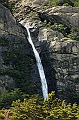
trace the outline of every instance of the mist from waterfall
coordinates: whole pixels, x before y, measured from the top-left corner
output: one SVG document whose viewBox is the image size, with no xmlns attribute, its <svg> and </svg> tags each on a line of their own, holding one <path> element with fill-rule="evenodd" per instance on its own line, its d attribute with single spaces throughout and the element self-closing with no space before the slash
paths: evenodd
<svg viewBox="0 0 79 120">
<path fill-rule="evenodd" d="M 42 87 L 42 89 L 44 100 L 48 97 L 48 89 L 46 80 L 44 71 L 41 61 L 39 54 L 34 45 L 32 41 L 29 29 L 31 27 L 29 25 L 25 24 L 24 27 L 26 28 L 28 35 L 28 40 L 32 47 L 36 60 L 39 73 L 41 81 Z"/>
</svg>

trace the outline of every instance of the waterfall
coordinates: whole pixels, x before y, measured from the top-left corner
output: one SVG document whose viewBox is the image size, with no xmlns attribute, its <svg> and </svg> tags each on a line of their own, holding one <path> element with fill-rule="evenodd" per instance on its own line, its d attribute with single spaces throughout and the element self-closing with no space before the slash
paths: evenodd
<svg viewBox="0 0 79 120">
<path fill-rule="evenodd" d="M 48 89 L 46 80 L 43 67 L 41 61 L 39 54 L 36 49 L 32 41 L 29 29 L 31 27 L 29 25 L 25 24 L 24 27 L 26 28 L 28 35 L 28 40 L 32 47 L 36 60 L 39 73 L 41 81 L 42 86 L 42 90 L 44 99 L 46 99 L 48 96 Z"/>
</svg>

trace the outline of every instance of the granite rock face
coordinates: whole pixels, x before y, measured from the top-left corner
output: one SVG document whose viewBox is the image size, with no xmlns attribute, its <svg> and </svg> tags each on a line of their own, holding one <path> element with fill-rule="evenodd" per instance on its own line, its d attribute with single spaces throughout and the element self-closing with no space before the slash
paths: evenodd
<svg viewBox="0 0 79 120">
<path fill-rule="evenodd" d="M 17 50 L 18 47 L 19 49 L 19 45 L 21 45 L 21 47 L 24 46 L 20 44 L 21 41 L 22 38 L 24 42 L 26 40 L 25 38 L 25 34 L 24 36 L 22 28 L 18 25 L 20 24 L 17 24 L 15 19 L 7 8 L 0 4 L 0 92 L 8 88 L 9 90 L 9 88 L 13 88 L 17 85 L 15 85 L 15 81 L 13 77 L 12 78 L 9 72 L 13 69 L 12 62 L 13 57 L 10 62 L 11 63 L 7 63 L 8 61 L 6 60 L 9 60 L 10 56 L 9 56 L 11 51 L 9 50 Z"/>
<path fill-rule="evenodd" d="M 30 0 L 29 1 L 29 2 L 26 0 L 21 3 L 20 4 L 21 8 L 20 8 L 18 3 L 17 6 L 18 6 L 15 13 L 14 14 L 15 18 L 19 21 L 21 20 L 25 23 L 29 22 L 31 23 L 35 23 L 35 26 L 37 26 L 37 29 L 33 31 L 34 30 L 30 30 L 31 32 L 32 39 L 35 45 L 35 46 L 39 53 L 44 67 L 44 70 L 45 72 L 49 90 L 50 93 L 53 90 L 55 90 L 58 97 L 62 99 L 66 99 L 68 101 L 73 101 L 74 98 L 74 101 L 78 101 L 79 95 L 78 97 L 79 91 L 79 49 L 79 42 L 75 40 L 72 40 L 68 38 L 64 38 L 64 35 L 61 33 L 57 31 L 55 31 L 51 29 L 46 26 L 46 23 L 50 23 L 55 24 L 53 23 L 63 24 L 69 28 L 78 28 L 79 26 L 79 8 L 77 8 L 69 6 L 63 6 L 51 7 L 51 4 L 49 8 L 47 5 L 46 7 L 45 3 L 48 2 L 48 4 L 50 4 L 48 1 L 45 1 L 44 4 L 45 6 L 40 6 L 40 3 L 37 1 L 30 2 Z M 37 72 L 33 72 L 32 70 L 32 75 L 36 73 L 37 74 Z M 32 77 L 30 78 L 34 79 L 37 75 L 34 75 L 34 78 Z M 18 7 L 20 11 L 19 15 L 18 13 Z M 33 69 L 34 70 L 35 70 L 34 66 Z M 22 7 L 22 11 L 21 9 Z"/>
<path fill-rule="evenodd" d="M 37 93 L 41 95 L 42 95 L 41 84 L 39 75 L 35 59 L 33 51 L 27 40 L 27 33 L 23 26 L 17 22 L 16 23 L 16 19 L 15 19 L 7 8 L 0 4 L 0 92 L 7 89 L 7 90 L 10 89 L 17 87 L 21 88 L 22 90 L 23 91 L 30 94 Z M 41 49 L 37 38 L 38 38 L 38 28 L 36 29 L 31 30 L 31 35 L 33 40 L 34 39 L 35 40 L 35 44 L 40 54 Z M 36 35 L 37 37 L 35 37 Z"/>
<path fill-rule="evenodd" d="M 50 74 L 51 72 L 51 78 L 52 84 L 48 86 L 50 86 L 51 86 L 55 89 L 56 87 L 56 92 L 58 97 L 62 99 L 69 101 L 73 100 L 78 102 L 79 86 L 79 42 L 74 40 L 68 39 L 63 39 L 63 35 L 60 33 L 56 31 L 49 29 L 47 29 L 43 28 L 39 30 L 39 37 L 42 43 L 41 49 L 41 53 L 45 70 L 47 70 L 46 67 L 48 67 L 48 72 L 46 72 L 46 74 L 48 73 Z M 49 61 L 49 65 L 45 62 L 48 61 Z M 49 87 L 50 91 L 51 91 L 50 87 Z"/>
<path fill-rule="evenodd" d="M 56 23 L 60 23 L 65 25 L 70 28 L 73 27 L 79 28 L 79 8 L 70 6 L 60 6 L 52 7 L 50 1 L 46 0 L 45 1 L 41 0 L 39 3 L 39 0 L 32 0 L 34 1 L 27 0 L 23 0 L 23 1 L 16 5 L 16 12 L 14 14 L 15 18 L 19 21 L 28 17 L 29 18 L 36 21 L 37 20 L 45 21 L 46 19 L 47 23 L 50 22 L 53 24 Z M 20 11 L 19 13 L 18 15 L 18 11 Z"/>
<path fill-rule="evenodd" d="M 44 11 L 38 11 L 40 16 L 42 20 L 48 20 L 46 21 L 53 23 L 51 24 L 56 23 L 63 23 L 61 24 L 65 23 L 63 24 L 70 28 L 72 27 L 76 28 L 74 27 L 79 28 L 79 8 L 74 7 L 70 6 L 60 6 L 62 7 L 58 6 L 56 7 L 50 8 Z"/>
<path fill-rule="evenodd" d="M 64 6 L 59 6 L 51 8 L 51 4 L 49 7 L 50 2 L 47 0 L 43 1 L 43 5 L 40 5 L 40 2 L 37 0 L 32 1 L 28 0 L 23 0 L 23 1 L 16 4 L 16 7 L 14 15 L 15 17 L 14 19 L 9 10 L 1 5 L 0 9 L 0 13 L 1 11 L 4 13 L 0 18 L 0 34 L 1 38 L 4 36 L 8 39 L 9 43 L 9 48 L 8 46 L 3 44 L 3 47 L 1 44 L 0 49 L 0 58 L 1 62 L 0 65 L 1 69 L 2 70 L 6 71 L 6 69 L 12 69 L 17 66 L 13 65 L 15 66 L 12 65 L 15 64 L 15 60 L 16 56 L 12 56 L 9 66 L 8 64 L 6 65 L 2 63 L 6 60 L 2 58 L 6 56 L 4 54 L 2 57 L 2 53 L 5 52 L 10 49 L 10 50 L 14 50 L 16 49 L 25 51 L 24 54 L 31 57 L 31 61 L 32 63 L 29 70 L 30 81 L 24 85 L 28 86 L 23 89 L 28 89 L 29 84 L 32 84 L 33 93 L 37 93 L 41 95 L 42 93 L 41 88 L 41 84 L 39 75 L 34 55 L 31 46 L 29 45 L 25 36 L 27 37 L 27 33 L 25 29 L 18 24 L 15 19 L 15 18 L 20 22 L 21 20 L 24 24 L 27 23 L 35 24 L 35 28 L 31 29 L 30 30 L 31 36 L 34 44 L 36 48 L 39 53 L 44 69 L 47 81 L 49 92 L 53 90 L 55 90 L 58 97 L 62 99 L 66 99 L 68 101 L 78 101 L 79 97 L 79 42 L 75 40 L 71 40 L 70 38 L 65 38 L 63 34 L 55 30 L 55 31 L 51 29 L 51 28 L 47 26 L 47 23 L 51 22 L 52 24 L 57 23 L 61 23 L 68 27 L 68 28 L 72 28 L 79 27 L 79 8 Z M 15 81 L 12 75 L 12 77 L 6 74 L 4 75 L 3 76 L 2 71 L 1 72 L 0 80 L 2 86 L 4 82 L 6 84 L 8 83 L 4 80 L 8 81 L 11 79 L 9 83 L 15 86 Z M 23 44 L 19 42 L 20 38 L 22 40 Z M 23 75 L 27 74 L 28 72 L 27 70 Z M 1 87 L 0 89 L 5 89 L 5 87 Z M 27 94 L 28 92 L 30 90 L 27 90 Z M 22 60 L 25 60 L 25 56 L 24 59 Z M 6 17 L 5 18 L 5 19 L 2 18 Z M 22 73 L 22 68 L 21 71 Z"/>
<path fill-rule="evenodd" d="M 8 9 L 2 5 L 0 3 L 0 33 L 3 34 L 10 34 L 11 36 L 11 34 L 15 36 L 19 36 L 19 32 L 20 34 L 20 36 L 23 37 L 22 30 L 17 24 L 16 21 L 16 19 L 14 18 L 9 10 L 10 9 Z"/>
</svg>

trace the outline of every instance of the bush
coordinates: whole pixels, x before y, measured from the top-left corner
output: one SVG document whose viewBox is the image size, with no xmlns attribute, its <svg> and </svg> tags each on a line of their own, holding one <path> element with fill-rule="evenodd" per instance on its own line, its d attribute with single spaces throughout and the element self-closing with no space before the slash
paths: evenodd
<svg viewBox="0 0 79 120">
<path fill-rule="evenodd" d="M 74 6 L 74 2 L 73 2 L 70 0 L 58 0 L 56 4 L 59 6 L 65 5 L 68 6 Z"/>
<path fill-rule="evenodd" d="M 47 99 L 45 101 L 41 101 L 43 100 L 38 96 L 33 96 L 30 98 L 23 99 L 25 100 L 22 102 L 19 101 L 21 100 L 17 100 L 15 103 L 14 101 L 10 110 L 10 113 L 8 113 L 12 115 L 11 117 L 10 115 L 8 116 L 13 118 L 10 120 L 27 120 L 25 119 L 30 120 L 79 120 L 79 117 L 78 108 L 76 104 L 71 105 L 70 103 L 66 105 L 65 101 L 63 100 L 62 102 L 60 99 L 56 98 L 54 92 L 53 92 L 49 94 Z"/>
<path fill-rule="evenodd" d="M 5 91 L 0 94 L 0 109 L 5 108 L 9 108 L 11 106 L 12 102 L 12 101 L 16 101 L 18 99 L 24 100 L 23 99 L 22 93 L 19 89 L 15 89 L 13 90 L 9 92 L 10 91 Z"/>
<path fill-rule="evenodd" d="M 54 92 L 53 92 L 49 94 L 47 99 L 44 102 L 42 98 L 37 95 L 35 95 L 29 96 L 29 95 L 25 98 L 23 102 L 20 101 L 20 99 L 16 100 L 17 101 L 12 103 L 12 107 L 10 108 L 8 109 L 10 110 L 1 110 L 0 113 L 0 118 L 1 118 L 0 120 L 2 120 L 7 117 L 7 120 L 79 120 L 79 109 L 77 105 L 75 104 L 71 105 L 70 103 L 68 104 L 66 104 L 64 100 L 62 102 L 60 99 L 56 98 Z"/>
<path fill-rule="evenodd" d="M 72 28 L 69 35 L 67 36 L 69 37 L 74 40 L 75 40 L 79 41 L 79 28 Z"/>
<path fill-rule="evenodd" d="M 61 32 L 65 37 L 67 33 L 66 32 L 67 27 L 66 26 L 62 24 L 54 23 L 54 25 L 51 25 L 50 21 L 47 25 L 47 27 L 49 27 L 54 30 Z"/>
</svg>

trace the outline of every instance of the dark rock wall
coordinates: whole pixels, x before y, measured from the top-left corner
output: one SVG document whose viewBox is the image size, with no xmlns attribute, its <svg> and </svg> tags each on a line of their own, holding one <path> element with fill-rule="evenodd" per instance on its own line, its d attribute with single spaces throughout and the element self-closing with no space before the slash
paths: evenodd
<svg viewBox="0 0 79 120">
<path fill-rule="evenodd" d="M 73 101 L 71 102 L 77 101 L 78 103 L 79 95 L 79 42 L 74 40 L 63 40 L 63 35 L 60 33 L 56 31 L 49 29 L 42 28 L 39 32 L 39 38 L 41 38 L 41 56 L 44 67 L 45 70 L 48 83 L 49 92 L 53 90 L 56 90 L 56 94 L 59 98 L 64 99 L 68 101 Z"/>
<path fill-rule="evenodd" d="M 33 65 L 33 60 L 30 56 L 30 51 L 29 49 L 30 47 L 27 41 L 27 34 L 23 33 L 25 32 L 24 28 L 22 29 L 21 25 L 18 23 L 17 23 L 15 19 L 12 15 L 9 10 L 0 4 L 0 92 L 1 92 L 6 89 L 8 90 L 10 89 L 14 89 L 12 88 L 17 87 L 23 89 L 21 90 L 27 93 L 31 93 L 30 75 L 30 68 L 32 63 Z"/>
<path fill-rule="evenodd" d="M 75 40 L 72 40 L 68 38 L 64 38 L 63 34 L 53 30 L 48 27 L 47 26 L 46 22 L 51 22 L 53 19 L 53 22 L 63 23 L 67 26 L 71 27 L 78 26 L 78 18 L 79 14 L 78 13 L 79 9 L 77 8 L 69 7 L 71 8 L 65 7 L 56 7 L 48 9 L 47 8 L 43 9 L 43 6 L 41 10 L 40 7 L 29 6 L 30 2 L 26 7 L 24 3 L 20 3 L 20 7 L 19 8 L 19 3 L 16 11 L 15 16 L 18 21 L 23 20 L 24 23 L 28 22 L 32 23 L 34 22 L 35 23 L 35 27 L 34 29 L 30 29 L 32 39 L 35 46 L 40 55 L 44 69 L 47 81 L 49 92 L 53 90 L 55 90 L 58 97 L 62 99 L 66 99 L 68 101 L 73 101 L 71 102 L 77 101 L 78 103 L 79 97 L 79 42 Z M 33 51 L 27 40 L 27 33 L 25 29 L 21 25 L 17 23 L 15 19 L 11 14 L 9 10 L 1 5 L 0 6 L 0 62 L 0 91 L 11 88 L 15 87 L 19 87 L 20 88 L 25 92 L 30 94 L 37 93 L 41 95 L 42 95 L 41 84 L 36 62 Z M 20 11 L 19 15 L 18 11 Z M 76 15 L 75 13 L 76 10 Z M 76 23 L 75 21 L 76 18 Z"/>
<path fill-rule="evenodd" d="M 57 51 L 57 48 L 55 49 L 52 48 L 51 57 L 52 57 L 52 61 L 51 61 L 55 70 L 56 70 L 56 76 L 57 86 L 56 84 L 57 88 L 57 95 L 62 99 L 66 99 L 66 100 L 70 99 L 72 101 L 74 99 L 76 99 L 76 102 L 79 98 L 79 94 L 78 96 L 79 92 L 79 42 L 68 40 L 70 41 L 61 41 L 61 43 L 59 48 Z"/>
</svg>

